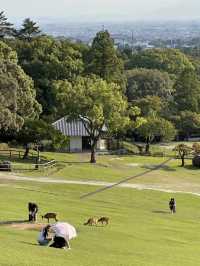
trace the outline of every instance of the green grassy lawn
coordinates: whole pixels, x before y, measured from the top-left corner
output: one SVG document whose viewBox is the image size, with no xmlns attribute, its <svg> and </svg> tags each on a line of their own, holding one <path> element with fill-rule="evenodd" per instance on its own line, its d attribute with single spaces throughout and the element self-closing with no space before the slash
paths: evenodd
<svg viewBox="0 0 200 266">
<path fill-rule="evenodd" d="M 0 221 L 17 220 L 24 220 L 27 216 L 27 202 L 34 201 L 39 203 L 40 215 L 48 211 L 53 211 L 58 212 L 60 220 L 70 222 L 77 228 L 78 234 L 77 239 L 71 241 L 72 250 L 68 251 L 52 249 L 47 247 L 39 247 L 36 242 L 38 231 L 21 230 L 7 226 L 0 226 L 0 265 L 13 266 L 37 266 L 44 265 L 53 266 L 57 265 L 84 266 L 166 266 L 173 265 L 180 266 L 195 266 L 200 264 L 200 214 L 199 210 L 200 198 L 188 195 L 180 194 L 176 195 L 158 192 L 148 191 L 138 191 L 130 189 L 123 189 L 117 188 L 94 196 L 84 200 L 80 200 L 80 196 L 94 190 L 94 187 L 67 185 L 43 184 L 35 183 L 15 182 L 1 186 L 0 201 L 0 210 L 1 214 Z M 109 225 L 105 227 L 87 227 L 82 225 L 85 220 L 92 216 L 102 216 L 110 216 L 111 221 Z M 177 215 L 171 215 L 168 210 L 168 201 L 171 196 L 175 196 L 177 201 Z"/>
<path fill-rule="evenodd" d="M 88 181 L 92 180 L 101 181 L 114 182 L 143 173 L 146 173 L 138 178 L 134 178 L 128 182 L 139 184 L 145 184 L 151 186 L 155 186 L 173 190 L 200 192 L 200 170 L 193 168 L 191 160 L 186 160 L 186 167 L 180 167 L 180 160 L 172 160 L 158 170 L 150 172 L 151 169 L 167 160 L 167 158 L 163 157 L 138 156 L 134 155 L 125 156 L 109 155 L 101 155 L 97 156 L 97 164 L 90 165 L 89 160 L 89 154 L 46 153 L 43 154 L 50 158 L 55 158 L 62 166 L 58 169 L 53 169 L 53 171 L 39 172 L 35 171 L 29 172 L 25 172 L 24 175 L 29 176 L 47 176 L 52 179 L 75 180 L 83 180 Z"/>
</svg>

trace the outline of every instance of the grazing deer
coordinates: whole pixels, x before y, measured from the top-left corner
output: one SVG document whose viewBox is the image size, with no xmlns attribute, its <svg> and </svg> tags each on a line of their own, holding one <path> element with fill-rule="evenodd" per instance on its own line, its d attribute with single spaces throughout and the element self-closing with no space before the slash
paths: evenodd
<svg viewBox="0 0 200 266">
<path fill-rule="evenodd" d="M 103 226 L 104 224 L 104 222 L 107 226 L 109 222 L 109 218 L 107 217 L 102 217 L 98 219 L 98 223 L 102 223 Z"/>
<path fill-rule="evenodd" d="M 92 226 L 93 225 L 97 225 L 98 220 L 96 219 L 98 218 L 91 217 L 93 218 L 89 218 L 87 222 L 84 223 L 84 225 L 88 225 Z"/>
<path fill-rule="evenodd" d="M 48 224 L 49 223 L 49 219 L 55 219 L 56 223 L 58 221 L 56 217 L 57 217 L 57 214 L 55 213 L 46 213 L 43 217 L 42 215 L 42 220 L 44 218 L 48 220 Z"/>
</svg>

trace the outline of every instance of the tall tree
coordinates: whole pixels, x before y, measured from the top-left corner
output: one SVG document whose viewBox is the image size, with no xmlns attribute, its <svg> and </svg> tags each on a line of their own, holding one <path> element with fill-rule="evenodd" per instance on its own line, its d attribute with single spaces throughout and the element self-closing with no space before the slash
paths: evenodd
<svg viewBox="0 0 200 266">
<path fill-rule="evenodd" d="M 6 17 L 3 10 L 2 12 L 1 10 L 0 15 L 0 38 L 4 38 L 6 36 L 11 36 L 15 33 L 14 32 L 13 24 L 10 23 Z"/>
<path fill-rule="evenodd" d="M 116 132 L 118 129 L 123 128 L 129 123 L 129 118 L 127 115 L 127 102 L 123 95 L 119 86 L 113 83 L 108 83 L 102 79 L 95 76 L 88 77 L 79 77 L 73 84 L 73 85 L 66 81 L 61 81 L 55 82 L 55 89 L 57 92 L 57 98 L 60 103 L 60 106 L 65 114 L 68 114 L 68 119 L 80 119 L 83 123 L 88 134 L 90 139 L 91 151 L 91 164 L 96 162 L 95 152 L 97 143 L 99 139 L 105 131 L 105 128 L 109 132 Z"/>
<path fill-rule="evenodd" d="M 200 82 L 197 77 L 195 71 L 186 69 L 188 70 L 183 71 L 181 75 L 179 77 L 174 86 L 175 90 L 174 98 L 175 104 L 176 109 L 179 111 L 184 111 L 186 110 L 198 113 L 200 112 Z"/>
<path fill-rule="evenodd" d="M 102 78 L 108 82 L 113 82 L 121 86 L 122 89 L 125 89 L 126 79 L 125 80 L 124 69 L 123 60 L 119 57 L 117 51 L 114 46 L 114 42 L 110 35 L 108 31 L 99 31 L 93 41 L 90 52 L 88 68 L 88 73 L 92 73 L 97 75 Z"/>
<path fill-rule="evenodd" d="M 35 92 L 32 79 L 28 77 L 17 63 L 17 56 L 15 52 L 3 42 L 0 42 L 0 129 L 19 129 L 23 126 L 24 120 L 31 117 L 33 118 L 38 116 L 41 111 L 41 107 L 36 100 L 36 92 Z"/>
<path fill-rule="evenodd" d="M 23 23 L 22 26 L 21 30 L 18 31 L 18 37 L 22 38 L 29 41 L 34 37 L 38 36 L 41 32 L 40 28 L 38 27 L 36 22 L 32 21 L 30 18 L 26 18 Z"/>
</svg>

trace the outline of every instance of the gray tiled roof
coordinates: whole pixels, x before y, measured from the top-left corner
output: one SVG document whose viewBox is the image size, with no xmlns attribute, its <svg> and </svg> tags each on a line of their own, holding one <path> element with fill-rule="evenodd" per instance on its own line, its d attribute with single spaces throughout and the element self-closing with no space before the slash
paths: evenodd
<svg viewBox="0 0 200 266">
<path fill-rule="evenodd" d="M 66 136 L 89 136 L 84 126 L 82 121 L 80 120 L 76 120 L 68 122 L 67 119 L 67 117 L 64 117 L 60 119 L 52 124 L 54 128 L 55 128 L 60 131 Z"/>
</svg>

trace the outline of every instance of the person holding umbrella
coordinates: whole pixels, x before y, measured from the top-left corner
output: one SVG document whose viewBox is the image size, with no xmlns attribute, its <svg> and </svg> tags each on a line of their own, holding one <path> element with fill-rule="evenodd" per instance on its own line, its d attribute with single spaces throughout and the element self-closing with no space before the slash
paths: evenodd
<svg viewBox="0 0 200 266">
<path fill-rule="evenodd" d="M 76 237 L 77 235 L 76 229 L 71 225 L 67 223 L 61 222 L 57 222 L 51 226 L 51 230 L 54 234 L 53 242 L 50 246 L 50 247 L 67 249 L 71 249 L 70 247 L 69 240 L 70 240 Z"/>
</svg>

